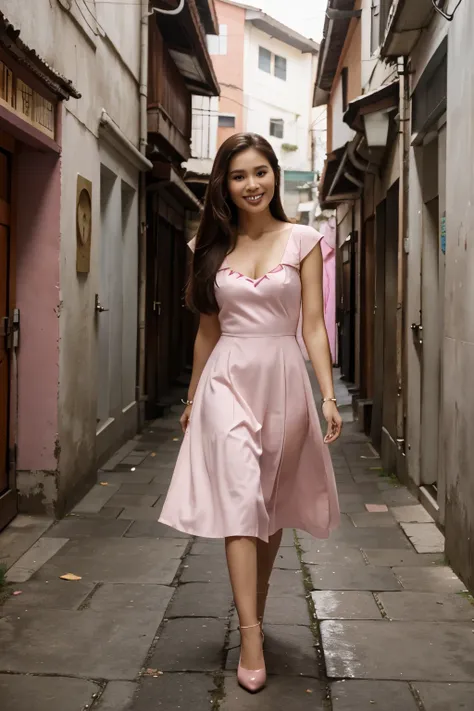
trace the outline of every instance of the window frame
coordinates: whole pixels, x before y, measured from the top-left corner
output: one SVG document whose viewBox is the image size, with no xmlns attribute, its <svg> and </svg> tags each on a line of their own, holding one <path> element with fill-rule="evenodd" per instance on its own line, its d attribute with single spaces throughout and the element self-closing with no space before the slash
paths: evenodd
<svg viewBox="0 0 474 711">
<path fill-rule="evenodd" d="M 270 136 L 271 136 L 280 140 L 284 140 L 284 120 L 280 118 L 270 118 L 269 132 Z M 276 127 L 274 126 L 280 126 L 281 128 L 281 136 L 276 134 L 277 133 L 272 133 L 272 127 Z"/>
<path fill-rule="evenodd" d="M 218 128 L 235 128 L 236 124 L 236 114 L 220 113 L 218 115 Z M 225 125 L 221 123 L 221 119 L 232 119 L 232 125 Z"/>
<path fill-rule="evenodd" d="M 268 74 L 272 74 L 273 57 L 273 53 L 271 51 L 260 45 L 259 45 L 258 68 L 262 71 Z M 268 70 L 262 66 L 261 62 L 263 53 L 269 54 L 268 60 L 269 59 L 269 66 Z"/>
<path fill-rule="evenodd" d="M 224 56 L 228 54 L 228 24 L 219 24 L 219 35 L 207 35 L 207 43 L 209 54 L 212 56 Z"/>
<path fill-rule="evenodd" d="M 342 110 L 344 114 L 347 109 L 349 104 L 348 94 L 349 82 L 349 68 L 346 66 L 341 69 L 341 79 L 342 101 Z"/>
<path fill-rule="evenodd" d="M 274 71 L 273 73 L 275 77 L 280 79 L 281 80 L 286 81 L 287 79 L 287 58 L 280 55 L 274 55 Z M 277 65 L 277 59 L 282 61 L 283 63 L 284 61 L 284 76 L 279 76 L 276 71 Z"/>
</svg>

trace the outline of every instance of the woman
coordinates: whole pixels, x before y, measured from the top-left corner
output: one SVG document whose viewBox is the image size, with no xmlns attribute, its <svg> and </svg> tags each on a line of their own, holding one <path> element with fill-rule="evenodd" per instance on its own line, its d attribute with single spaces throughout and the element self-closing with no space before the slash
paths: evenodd
<svg viewBox="0 0 474 711">
<path fill-rule="evenodd" d="M 197 536 L 225 538 L 226 555 L 241 632 L 241 653 L 237 680 L 252 693 L 264 687 L 266 679 L 261 630 L 270 576 L 285 527 L 302 529 L 324 539 L 340 520 L 333 470 L 326 445 L 338 439 L 342 425 L 334 396 L 331 359 L 323 313 L 321 236 L 311 227 L 289 224 L 280 199 L 280 171 L 274 151 L 266 140 L 254 134 L 236 134 L 221 146 L 213 167 L 198 236 L 189 245 L 195 251 L 188 295 L 191 306 L 201 314 L 187 405 L 181 420 L 184 439 L 160 521 L 177 529 Z M 328 428 L 323 440 L 304 359 L 305 345 L 319 381 Z M 298 342 L 300 319 L 304 343 Z"/>
</svg>

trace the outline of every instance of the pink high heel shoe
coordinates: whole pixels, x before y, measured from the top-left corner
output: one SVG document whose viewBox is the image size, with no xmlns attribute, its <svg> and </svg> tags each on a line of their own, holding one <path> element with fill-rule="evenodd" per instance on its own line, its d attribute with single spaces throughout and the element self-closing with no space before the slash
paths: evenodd
<svg viewBox="0 0 474 711">
<path fill-rule="evenodd" d="M 237 678 L 238 682 L 243 688 L 251 693 L 257 693 L 266 685 L 266 670 L 265 665 L 262 669 L 256 670 L 249 670 L 242 667 L 240 658 L 237 671 Z M 260 623 L 259 624 L 242 627 L 241 625 L 240 629 L 251 629 L 260 626 Z"/>
</svg>

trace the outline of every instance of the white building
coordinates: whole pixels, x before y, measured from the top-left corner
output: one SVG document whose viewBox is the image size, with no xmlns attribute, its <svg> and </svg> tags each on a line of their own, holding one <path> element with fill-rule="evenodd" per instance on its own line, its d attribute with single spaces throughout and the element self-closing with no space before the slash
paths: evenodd
<svg viewBox="0 0 474 711">
<path fill-rule="evenodd" d="M 208 100 L 195 98 L 193 108 L 193 160 L 188 163 L 188 169 L 193 174 L 208 175 L 216 150 L 228 136 L 241 131 L 258 133 L 266 138 L 274 148 L 284 172 L 284 190 L 285 206 L 290 217 L 297 217 L 300 200 L 299 186 L 307 186 L 305 195 L 311 192 L 315 163 L 313 138 L 312 95 L 319 47 L 317 43 L 303 36 L 261 11 L 233 0 L 218 0 L 216 7 L 219 20 L 220 36 L 210 38 L 209 47 L 221 88 L 221 98 Z"/>
</svg>

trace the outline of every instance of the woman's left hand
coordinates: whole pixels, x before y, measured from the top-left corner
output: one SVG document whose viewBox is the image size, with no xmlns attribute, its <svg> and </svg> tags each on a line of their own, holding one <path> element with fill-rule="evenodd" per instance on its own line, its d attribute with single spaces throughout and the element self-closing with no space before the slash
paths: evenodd
<svg viewBox="0 0 474 711">
<path fill-rule="evenodd" d="M 342 430 L 342 419 L 335 403 L 331 401 L 328 401 L 323 404 L 322 410 L 325 418 L 328 424 L 327 433 L 324 439 L 324 444 L 331 444 L 339 438 Z"/>
</svg>

